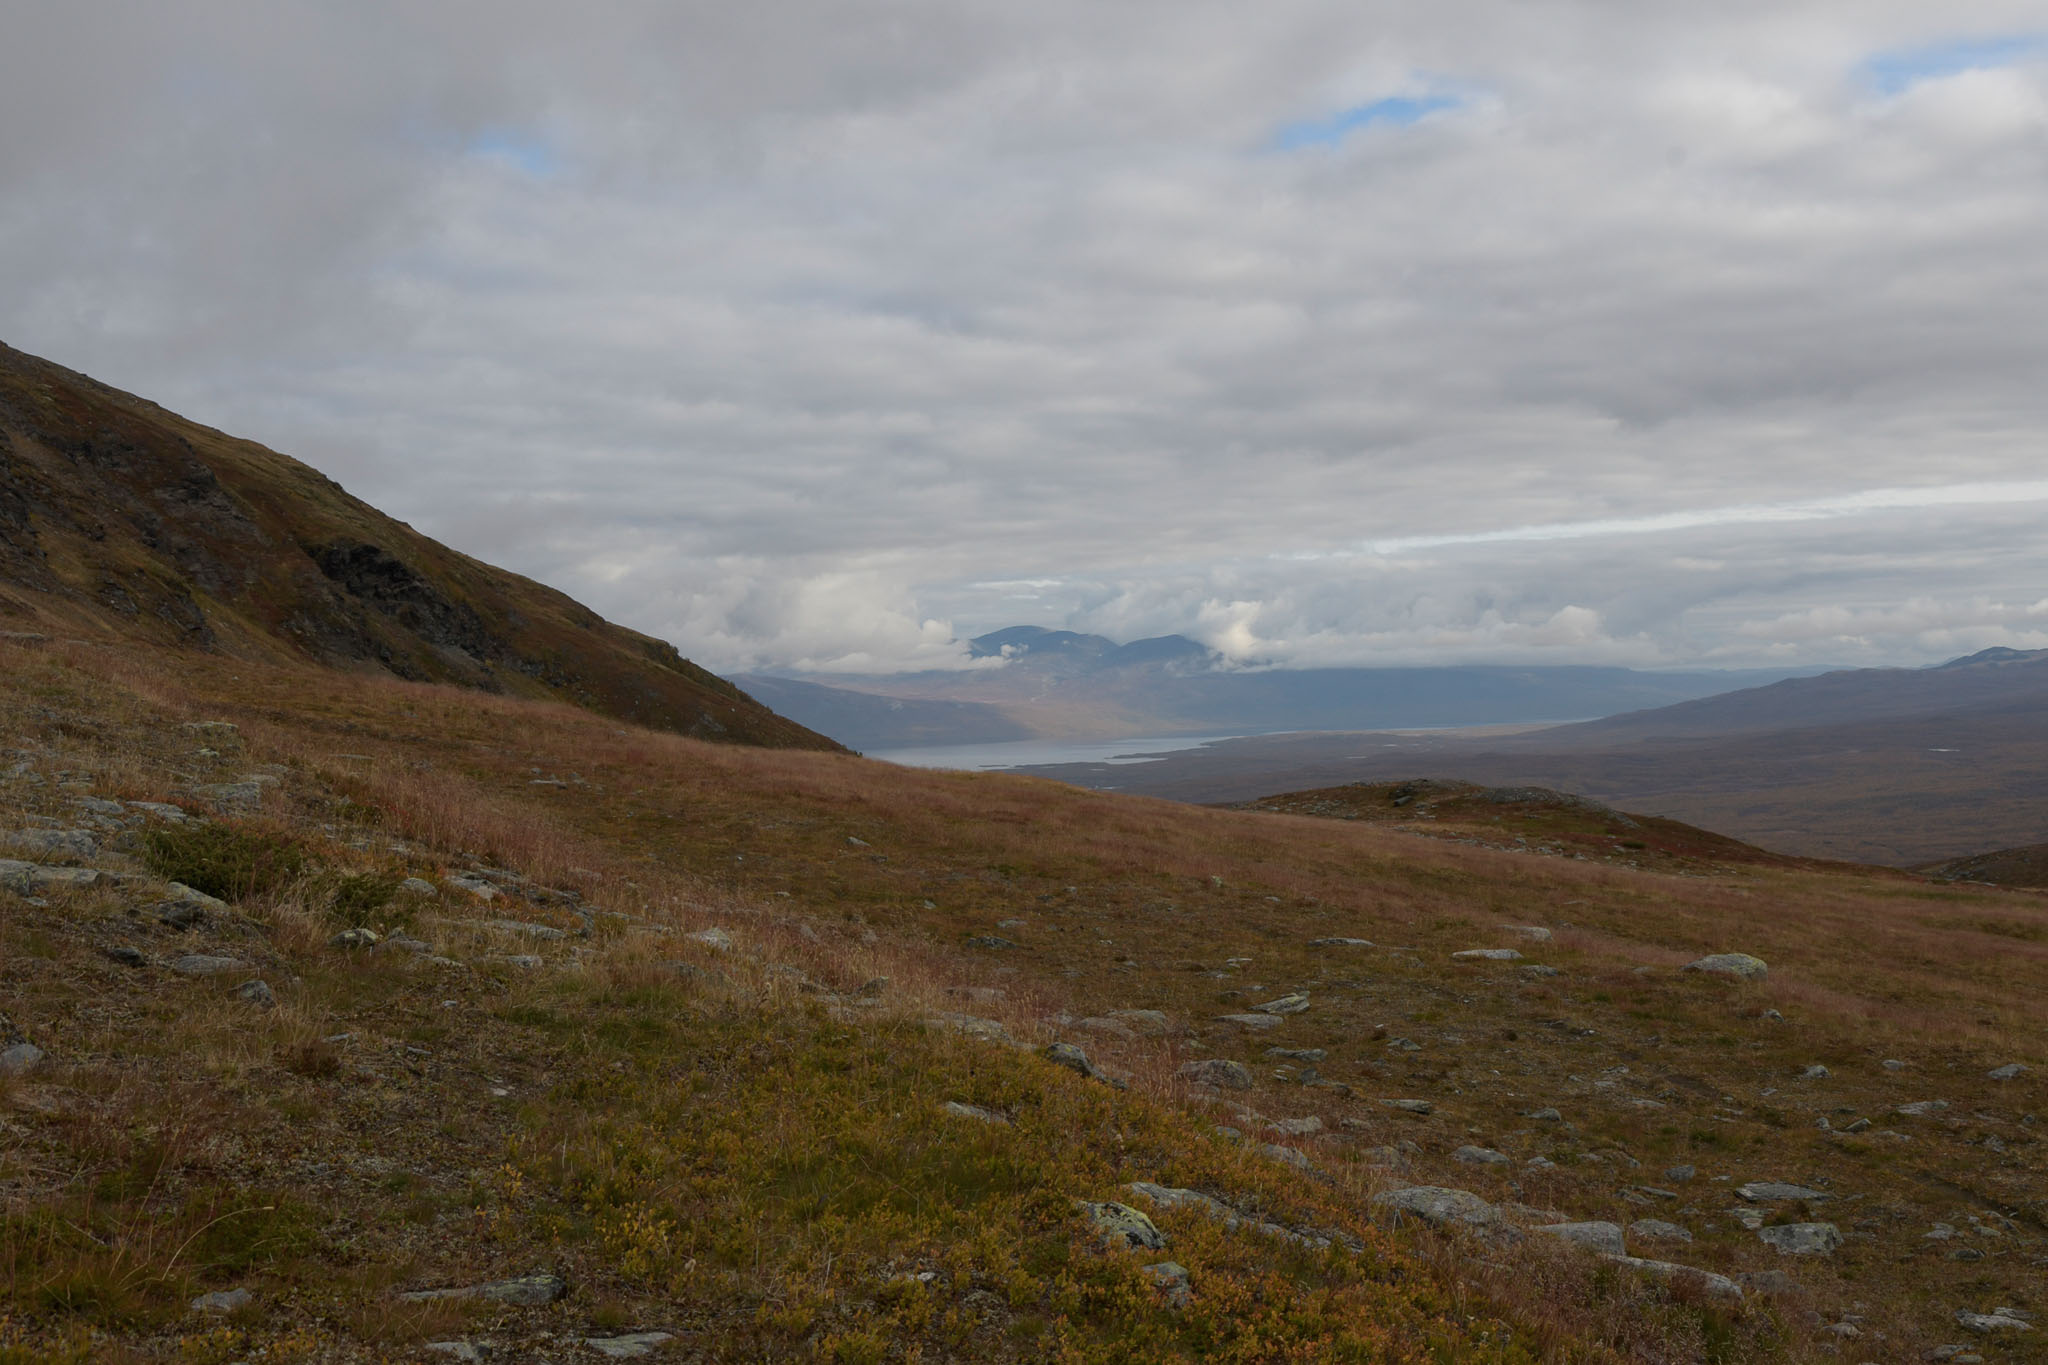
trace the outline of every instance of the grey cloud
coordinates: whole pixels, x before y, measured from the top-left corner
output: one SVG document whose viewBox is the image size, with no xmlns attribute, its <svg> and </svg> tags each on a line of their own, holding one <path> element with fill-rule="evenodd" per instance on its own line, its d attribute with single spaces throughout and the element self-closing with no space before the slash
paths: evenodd
<svg viewBox="0 0 2048 1365">
<path fill-rule="evenodd" d="M 2048 426 L 2048 62 L 1957 74 L 1886 95 L 1859 71 L 1871 54 L 2038 23 L 2027 4 L 1724 5 L 1199 3 L 985 5 L 919 0 L 709 4 L 252 4 L 196 1 L 37 7 L 0 50 L 0 311 L 7 339 L 308 458 L 421 529 L 552 582 L 716 665 L 945 663 L 951 637 L 1024 619 L 1132 634 L 1189 631 L 1245 653 L 1303 662 L 1486 657 L 1644 661 L 1926 658 L 1958 642 L 2034 641 L 2043 549 L 2028 507 L 1876 511 L 1839 523 L 1468 546 L 1373 559 L 1364 542 L 2033 476 Z M 1290 153 L 1273 147 L 1282 126 L 1438 85 L 1464 95 L 1457 110 Z M 525 143 L 546 152 L 534 167 L 478 149 Z"/>
</svg>

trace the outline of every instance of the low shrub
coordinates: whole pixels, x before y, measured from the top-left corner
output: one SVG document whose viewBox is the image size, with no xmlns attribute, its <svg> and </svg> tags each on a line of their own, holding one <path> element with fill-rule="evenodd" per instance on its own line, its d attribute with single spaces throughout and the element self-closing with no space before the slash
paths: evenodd
<svg viewBox="0 0 2048 1365">
<path fill-rule="evenodd" d="M 230 900 L 278 891 L 305 875 L 311 862 L 303 848 L 285 831 L 267 824 L 228 822 L 190 822 L 149 831 L 144 837 L 143 862 L 152 872 L 210 895 Z"/>
</svg>

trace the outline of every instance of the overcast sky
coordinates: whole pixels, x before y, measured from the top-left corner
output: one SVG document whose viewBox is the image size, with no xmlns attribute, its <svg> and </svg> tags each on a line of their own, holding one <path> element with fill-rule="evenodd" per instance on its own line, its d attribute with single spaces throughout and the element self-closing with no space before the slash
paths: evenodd
<svg viewBox="0 0 2048 1365">
<path fill-rule="evenodd" d="M 2028 3 L 1444 0 L 1004 0 L 475 0 L 11 0 L 0 45 L 0 338 L 301 457 L 430 535 L 553 584 L 715 668 L 943 666 L 959 637 L 1014 623 L 1198 637 L 1238 657 L 1298 662 L 1919 663 L 1995 644 L 2048 645 L 2048 21 Z"/>
</svg>

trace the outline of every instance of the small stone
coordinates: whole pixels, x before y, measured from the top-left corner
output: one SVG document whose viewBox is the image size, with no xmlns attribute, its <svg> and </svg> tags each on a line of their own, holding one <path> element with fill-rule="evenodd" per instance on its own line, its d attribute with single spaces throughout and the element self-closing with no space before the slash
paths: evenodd
<svg viewBox="0 0 2048 1365">
<path fill-rule="evenodd" d="M 1697 1173 L 1696 1166 L 1689 1164 L 1668 1167 L 1663 1173 L 1665 1178 L 1676 1183 L 1683 1183 L 1688 1182 L 1695 1178 Z"/>
<path fill-rule="evenodd" d="M 609 1337 L 582 1338 L 582 1344 L 611 1359 L 628 1359 L 641 1358 L 651 1355 L 656 1347 L 673 1339 L 673 1334 L 660 1331 L 648 1331 Z"/>
<path fill-rule="evenodd" d="M 1000 1113 L 977 1106 L 956 1101 L 947 1101 L 940 1105 L 942 1112 L 954 1117 L 969 1119 L 996 1126 L 1010 1126 L 1010 1120 Z"/>
<path fill-rule="evenodd" d="M 192 1311 L 226 1313 L 240 1309 L 253 1302 L 253 1296 L 249 1290 L 239 1287 L 231 1290 L 210 1292 L 191 1299 L 189 1306 Z"/>
<path fill-rule="evenodd" d="M 439 891 L 430 881 L 414 876 L 408 876 L 399 884 L 398 893 L 433 898 L 438 898 Z"/>
<path fill-rule="evenodd" d="M 0 1075 L 21 1075 L 32 1069 L 45 1059 L 46 1053 L 34 1044 L 24 1040 L 16 1042 L 0 1050 Z"/>
<path fill-rule="evenodd" d="M 1841 1131 L 1850 1134 L 1855 1134 L 1863 1132 L 1871 1128 L 1872 1124 L 1871 1120 L 1867 1118 L 1859 1118 L 1844 1127 Z"/>
<path fill-rule="evenodd" d="M 1002 950 L 1013 949 L 1019 946 L 1016 942 L 997 935 L 983 935 L 969 938 L 966 943 L 968 947 L 992 950 Z"/>
<path fill-rule="evenodd" d="M 276 1008 L 278 1003 L 272 989 L 266 982 L 259 978 L 247 981 L 238 986 L 235 991 L 237 997 L 262 1010 L 271 1010 Z"/>
<path fill-rule="evenodd" d="M 1518 950 L 1503 948 L 1476 948 L 1453 952 L 1450 957 L 1455 961 L 1518 961 L 1522 959 L 1522 955 Z"/>
<path fill-rule="evenodd" d="M 1433 1103 L 1427 1100 L 1417 1099 L 1390 1099 L 1379 1100 L 1382 1105 L 1399 1111 L 1421 1116 L 1427 1116 L 1433 1112 Z"/>
<path fill-rule="evenodd" d="M 1628 1233 L 1631 1237 L 1656 1241 L 1676 1241 L 1689 1242 L 1693 1240 L 1693 1234 L 1683 1226 L 1663 1220 L 1645 1218 L 1634 1221 L 1628 1226 Z"/>
<path fill-rule="evenodd" d="M 1395 1037 L 1389 1039 L 1385 1045 L 1388 1050 L 1413 1053 L 1421 1051 L 1421 1046 L 1410 1039 L 1405 1037 Z"/>
<path fill-rule="evenodd" d="M 454 1339 L 423 1343 L 422 1349 L 447 1357 L 458 1362 L 481 1362 L 485 1360 L 484 1348 L 466 1339 Z"/>
<path fill-rule="evenodd" d="M 1454 1158 L 1461 1163 L 1479 1165 L 1511 1165 L 1511 1159 L 1499 1151 L 1471 1145 L 1466 1145 L 1458 1148 L 1453 1154 Z"/>
<path fill-rule="evenodd" d="M 856 998 L 867 1000 L 878 999 L 886 993 L 891 981 L 888 976 L 878 976 L 863 983 L 854 993 Z"/>
<path fill-rule="evenodd" d="M 1701 957 L 1686 965 L 1683 971 L 1719 975 L 1741 980 L 1761 980 L 1768 975 L 1768 965 L 1761 959 L 1745 953 L 1723 953 Z"/>
<path fill-rule="evenodd" d="M 1832 1077 L 1829 1068 L 1824 1065 L 1817 1064 L 1805 1068 L 1801 1074 L 1801 1079 L 1826 1079 Z"/>
<path fill-rule="evenodd" d="M 244 965 L 238 960 L 230 957 L 206 954 L 193 954 L 180 957 L 170 964 L 172 970 L 182 975 L 193 976 L 204 976 L 237 969 Z"/>
<path fill-rule="evenodd" d="M 379 935 L 373 930 L 363 927 L 345 929 L 333 935 L 328 941 L 329 946 L 349 950 L 374 948 L 380 941 Z"/>
<path fill-rule="evenodd" d="M 1223 1015 L 1218 1017 L 1220 1022 L 1232 1023 L 1249 1030 L 1262 1031 L 1278 1028 L 1283 1022 L 1282 1016 L 1257 1013 Z"/>
<path fill-rule="evenodd" d="M 1250 1088 L 1252 1083 L 1251 1072 L 1240 1063 L 1221 1058 L 1209 1058 L 1185 1063 L 1179 1068 L 1178 1075 L 1192 1083 L 1228 1089 L 1245 1090 Z"/>
<path fill-rule="evenodd" d="M 714 927 L 688 935 L 688 939 L 722 952 L 731 950 L 733 946 L 733 939 L 724 929 Z"/>
<path fill-rule="evenodd" d="M 1296 1061 L 1311 1065 L 1319 1064 L 1327 1059 L 1326 1049 L 1317 1048 L 1297 1049 L 1274 1047 L 1266 1049 L 1264 1056 Z"/>
<path fill-rule="evenodd" d="M 1831 1223 L 1799 1223 L 1766 1227 L 1757 1230 L 1758 1237 L 1781 1255 L 1829 1255 L 1844 1242 L 1838 1227 Z"/>
<path fill-rule="evenodd" d="M 1361 938 L 1337 936 L 1313 939 L 1309 941 L 1308 946 L 1315 947 L 1354 947 L 1371 948 L 1375 946 L 1373 942 Z"/>
<path fill-rule="evenodd" d="M 1118 1202 L 1095 1202 L 1076 1200 L 1075 1205 L 1095 1227 L 1101 1244 L 1107 1249 L 1124 1248 L 1161 1251 L 1167 1244 L 1167 1238 L 1144 1212 Z"/>
<path fill-rule="evenodd" d="M 104 955 L 110 960 L 120 965 L 132 968 L 139 968 L 147 966 L 147 959 L 141 951 L 129 945 L 116 945 L 103 950 Z"/>
<path fill-rule="evenodd" d="M 1589 1221 L 1546 1224 L 1536 1230 L 1600 1253 L 1616 1255 L 1625 1254 L 1623 1230 L 1612 1222 Z"/>
<path fill-rule="evenodd" d="M 1737 1278 L 1742 1288 L 1750 1292 L 1769 1294 L 1788 1294 L 1797 1291 L 1797 1282 L 1788 1274 L 1780 1269 L 1738 1274 Z"/>
<path fill-rule="evenodd" d="M 1533 941 L 1544 942 L 1550 941 L 1553 936 L 1552 931 L 1547 927 L 1532 925 L 1520 925 L 1502 924 L 1502 929 Z"/>
<path fill-rule="evenodd" d="M 1916 1117 L 1924 1117 L 1944 1111 L 1949 1107 L 1947 1101 L 1937 1100 L 1913 1102 L 1897 1106 L 1895 1112 L 1901 1115 Z"/>
<path fill-rule="evenodd" d="M 2029 1068 L 2019 1063 L 2011 1063 L 1995 1068 L 1987 1073 L 1987 1078 L 1996 1081 L 2007 1081 L 2015 1079 L 2026 1072 Z"/>
<path fill-rule="evenodd" d="M 1292 993 L 1252 1007 L 1255 1013 L 1284 1016 L 1297 1014 L 1307 1011 L 1310 1006 L 1309 996 L 1305 993 Z"/>
<path fill-rule="evenodd" d="M 1285 1137 L 1301 1137 L 1310 1136 L 1322 1132 L 1324 1128 L 1323 1120 L 1317 1116 L 1310 1115 L 1291 1119 L 1278 1120 L 1269 1125 L 1269 1130 Z"/>
<path fill-rule="evenodd" d="M 1904 1061 L 1896 1059 L 1885 1059 L 1880 1064 L 1884 1070 L 1896 1072 L 1905 1069 L 1907 1065 Z"/>
<path fill-rule="evenodd" d="M 1191 1299 L 1189 1275 L 1186 1269 L 1177 1263 L 1169 1261 L 1140 1267 L 1140 1273 L 1159 1294 L 1169 1307 L 1177 1310 L 1185 1307 Z"/>
<path fill-rule="evenodd" d="M 1560 1111 L 1554 1107 L 1546 1107 L 1525 1112 L 1522 1116 L 1535 1121 L 1556 1123 L 1563 1121 Z"/>
</svg>

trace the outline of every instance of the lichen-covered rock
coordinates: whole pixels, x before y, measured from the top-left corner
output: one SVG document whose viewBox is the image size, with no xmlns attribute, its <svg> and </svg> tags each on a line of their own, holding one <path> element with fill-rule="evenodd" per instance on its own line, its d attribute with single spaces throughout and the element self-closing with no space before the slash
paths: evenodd
<svg viewBox="0 0 2048 1365">
<path fill-rule="evenodd" d="M 1739 1186 L 1735 1192 L 1742 1198 L 1754 1202 L 1798 1201 L 1811 1202 L 1829 1201 L 1833 1196 L 1825 1191 L 1782 1181 L 1752 1181 Z"/>
<path fill-rule="evenodd" d="M 1311 1006 L 1308 994 L 1296 992 L 1252 1007 L 1254 1012 L 1262 1014 L 1280 1016 L 1298 1014 L 1306 1011 Z"/>
<path fill-rule="evenodd" d="M 1217 1058 L 1209 1058 L 1185 1063 L 1179 1069 L 1179 1075 L 1192 1083 L 1220 1088 L 1244 1090 L 1251 1088 L 1252 1078 L 1248 1069 L 1238 1062 Z"/>
<path fill-rule="evenodd" d="M 1768 975 L 1768 965 L 1761 959 L 1746 953 L 1723 953 L 1701 957 L 1686 965 L 1683 971 L 1718 975 L 1741 980 L 1762 980 Z"/>
<path fill-rule="evenodd" d="M 1829 1223 L 1800 1223 L 1778 1226 L 1768 1226 L 1757 1230 L 1758 1237 L 1781 1255 L 1829 1255 L 1843 1244 L 1843 1237 L 1836 1225 Z"/>
<path fill-rule="evenodd" d="M 1418 1186 L 1387 1191 L 1372 1197 L 1371 1203 L 1376 1207 L 1411 1216 L 1435 1226 L 1463 1225 L 1490 1229 L 1502 1224 L 1501 1215 L 1491 1203 L 1468 1191 L 1446 1187 Z"/>
<path fill-rule="evenodd" d="M 1464 1164 L 1485 1165 L 1509 1165 L 1511 1159 L 1499 1151 L 1471 1145 L 1458 1147 L 1454 1153 L 1454 1159 Z"/>
<path fill-rule="evenodd" d="M 1100 1244 L 1109 1249 L 1122 1248 L 1149 1250 L 1162 1250 L 1167 1244 L 1167 1238 L 1142 1211 L 1116 1201 L 1098 1202 L 1076 1200 L 1075 1205 L 1095 1228 Z"/>
<path fill-rule="evenodd" d="M 1178 1310 L 1184 1308 L 1192 1298 L 1188 1271 L 1176 1262 L 1168 1261 L 1142 1267 L 1139 1272 L 1153 1287 L 1169 1307 Z"/>
</svg>

